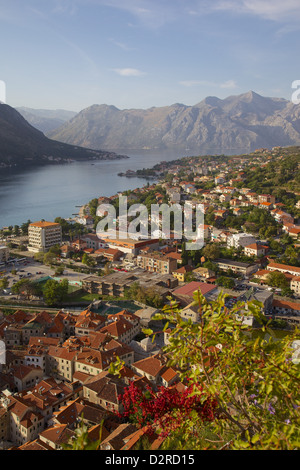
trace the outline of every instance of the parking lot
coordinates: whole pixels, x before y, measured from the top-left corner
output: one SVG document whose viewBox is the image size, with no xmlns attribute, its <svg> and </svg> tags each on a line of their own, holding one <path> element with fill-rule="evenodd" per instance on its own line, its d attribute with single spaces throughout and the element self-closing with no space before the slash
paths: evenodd
<svg viewBox="0 0 300 470">
<path fill-rule="evenodd" d="M 12 286 L 17 282 L 22 279 L 27 278 L 31 280 L 37 280 L 44 277 L 49 276 L 54 277 L 55 269 L 44 265 L 28 257 L 25 261 L 21 261 L 15 260 L 15 262 L 9 264 L 8 266 L 0 268 L 1 277 L 6 277 L 9 282 L 8 288 L 5 290 L 4 295 L 11 295 L 10 291 Z M 82 281 L 88 274 L 79 273 L 69 269 L 65 268 L 64 273 L 58 277 L 63 278 L 68 280 L 73 283 Z"/>
</svg>

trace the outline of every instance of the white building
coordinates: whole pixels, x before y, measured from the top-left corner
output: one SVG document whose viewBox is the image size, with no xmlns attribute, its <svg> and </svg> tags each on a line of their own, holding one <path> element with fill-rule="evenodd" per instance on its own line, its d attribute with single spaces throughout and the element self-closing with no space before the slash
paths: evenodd
<svg viewBox="0 0 300 470">
<path fill-rule="evenodd" d="M 62 230 L 60 224 L 58 223 L 43 221 L 39 221 L 30 224 L 28 228 L 28 233 L 29 241 L 28 250 L 34 252 L 45 252 L 49 250 L 53 246 L 58 244 L 59 246 L 62 242 Z"/>
<path fill-rule="evenodd" d="M 227 238 L 227 247 L 229 248 L 233 248 L 237 249 L 240 247 L 244 248 L 244 247 L 252 244 L 256 242 L 256 241 L 255 237 L 250 234 L 244 233 L 238 233 L 232 235 Z"/>
</svg>

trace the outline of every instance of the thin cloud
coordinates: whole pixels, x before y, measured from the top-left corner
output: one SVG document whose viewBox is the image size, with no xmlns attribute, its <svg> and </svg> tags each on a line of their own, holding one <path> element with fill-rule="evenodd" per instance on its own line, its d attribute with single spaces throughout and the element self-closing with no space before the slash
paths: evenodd
<svg viewBox="0 0 300 470">
<path fill-rule="evenodd" d="M 116 46 L 121 49 L 125 51 L 130 51 L 137 50 L 134 48 L 129 46 L 125 43 L 114 40 L 116 39 L 110 38 L 109 41 Z"/>
<path fill-rule="evenodd" d="M 112 70 L 121 76 L 128 77 L 137 77 L 145 75 L 145 72 L 142 71 L 134 68 L 117 68 Z"/>
<path fill-rule="evenodd" d="M 212 7 L 213 10 L 217 10 L 230 11 L 235 13 L 250 14 L 255 15 L 270 20 L 282 22 L 299 20 L 300 16 L 300 4 L 299 0 L 285 0 L 284 2 L 281 0 L 218 0 Z"/>
<path fill-rule="evenodd" d="M 185 80 L 178 83 L 181 85 L 187 87 L 203 86 L 210 87 L 225 89 L 232 89 L 237 88 L 237 84 L 235 80 L 229 80 L 222 83 L 218 83 L 210 81 L 202 80 Z"/>
<path fill-rule="evenodd" d="M 237 88 L 237 84 L 235 80 L 229 80 L 225 82 L 220 85 L 220 88 L 227 89 L 233 89 Z"/>
<path fill-rule="evenodd" d="M 184 86 L 186 87 L 203 86 L 217 86 L 217 84 L 213 82 L 202 80 L 183 80 L 185 81 L 180 81 L 179 84 Z"/>
<path fill-rule="evenodd" d="M 177 2 L 177 0 L 172 0 L 173 4 L 170 5 L 170 2 L 163 2 L 160 0 L 119 0 L 88 0 L 92 3 L 113 8 L 116 9 L 125 11 L 132 15 L 139 23 L 141 23 L 148 28 L 159 28 L 175 20 L 182 18 L 182 14 L 185 9 L 182 5 L 181 1 Z M 132 23 L 131 26 L 135 26 Z"/>
</svg>

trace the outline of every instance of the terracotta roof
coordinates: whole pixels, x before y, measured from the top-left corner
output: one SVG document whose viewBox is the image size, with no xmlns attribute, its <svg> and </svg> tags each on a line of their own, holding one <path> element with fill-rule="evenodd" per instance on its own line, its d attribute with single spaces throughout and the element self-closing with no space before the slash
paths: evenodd
<svg viewBox="0 0 300 470">
<path fill-rule="evenodd" d="M 47 444 L 43 442 L 40 439 L 36 439 L 36 440 L 28 442 L 17 448 L 19 450 L 31 450 L 29 451 L 38 450 L 40 451 L 45 450 L 55 450 L 52 448 Z"/>
<path fill-rule="evenodd" d="M 159 354 L 157 354 L 141 360 L 134 363 L 133 366 L 134 367 L 143 372 L 149 374 L 154 377 L 155 377 L 159 374 L 166 369 L 166 361 L 164 357 Z"/>
<path fill-rule="evenodd" d="M 54 226 L 58 226 L 60 225 L 59 223 L 43 221 L 38 221 L 40 222 L 34 222 L 30 224 L 29 225 L 29 226 L 33 226 L 43 228 Z"/>
<path fill-rule="evenodd" d="M 204 295 L 215 289 L 216 287 L 210 284 L 194 281 L 193 281 L 175 290 L 171 293 L 176 296 L 177 295 L 188 296 L 192 297 L 195 291 L 200 290 L 200 292 Z"/>
<path fill-rule="evenodd" d="M 56 422 L 62 424 L 66 424 L 71 425 L 75 423 L 78 418 L 83 417 L 83 419 L 95 424 L 100 424 L 102 420 L 106 415 L 107 411 L 79 397 L 79 398 L 70 402 L 65 406 L 61 407 L 59 411 L 53 413 Z"/>
<path fill-rule="evenodd" d="M 172 272 L 175 273 L 185 273 L 193 271 L 193 267 L 189 265 L 185 265 L 187 266 L 183 266 L 178 269 Z"/>
<path fill-rule="evenodd" d="M 137 430 L 135 426 L 131 424 L 125 423 L 119 425 L 107 438 L 103 440 L 101 444 L 101 449 L 105 449 L 107 445 L 112 450 L 119 450 L 124 446 L 125 440 L 130 435 Z"/>
<path fill-rule="evenodd" d="M 56 445 L 59 445 L 63 443 L 68 443 L 69 439 L 73 436 L 76 436 L 76 433 L 67 427 L 67 424 L 62 424 L 60 425 L 56 425 L 49 428 L 41 432 L 40 435 L 43 438 L 51 442 Z"/>
<path fill-rule="evenodd" d="M 277 263 L 273 262 L 270 262 L 267 267 L 268 268 L 266 269 L 271 268 L 288 271 L 296 272 L 300 274 L 300 267 L 298 267 L 282 264 Z"/>
<path fill-rule="evenodd" d="M 126 386 L 124 382 L 115 377 L 113 377 L 108 374 L 101 377 L 101 373 L 100 376 L 95 378 L 93 381 L 89 380 L 89 382 L 85 384 L 85 387 L 92 390 L 96 393 L 98 397 L 106 401 L 115 405 L 119 405 L 119 396 L 123 394 Z"/>
<path fill-rule="evenodd" d="M 298 302 L 285 301 L 276 299 L 274 299 L 273 302 L 273 307 L 276 307 L 290 309 L 298 311 L 300 310 L 300 303 Z"/>
<path fill-rule="evenodd" d="M 109 324 L 100 329 L 101 332 L 106 332 L 110 334 L 114 337 L 119 338 L 125 333 L 129 331 L 133 328 L 134 328 L 133 324 L 121 317 L 116 321 Z"/>
</svg>

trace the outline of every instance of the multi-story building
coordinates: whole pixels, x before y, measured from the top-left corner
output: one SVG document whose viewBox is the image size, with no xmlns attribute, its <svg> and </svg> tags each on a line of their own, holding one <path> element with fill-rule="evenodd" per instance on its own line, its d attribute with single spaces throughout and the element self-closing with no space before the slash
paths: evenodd
<svg viewBox="0 0 300 470">
<path fill-rule="evenodd" d="M 294 266 L 277 263 L 276 263 L 272 261 L 267 265 L 266 269 L 269 271 L 276 271 L 290 274 L 294 276 L 299 276 L 300 274 L 300 268 Z"/>
<path fill-rule="evenodd" d="M 256 239 L 251 234 L 245 233 L 237 233 L 232 235 L 227 238 L 227 247 L 229 248 L 233 248 L 237 249 L 240 247 L 244 247 L 252 244 L 256 242 Z"/>
<path fill-rule="evenodd" d="M 58 244 L 59 246 L 62 242 L 62 230 L 60 224 L 58 223 L 44 221 L 40 221 L 29 224 L 28 230 L 28 234 L 29 240 L 28 250 L 34 252 L 45 252 L 49 250 L 53 246 Z"/>
<path fill-rule="evenodd" d="M 88 292 L 93 294 L 124 297 L 126 289 L 130 288 L 131 285 L 136 282 L 146 289 L 150 289 L 154 291 L 165 299 L 170 294 L 171 290 L 178 285 L 178 280 L 174 278 L 171 274 L 161 274 L 157 273 L 154 275 L 153 273 L 140 271 L 139 272 L 135 271 L 134 273 L 117 272 L 104 276 L 97 276 L 93 275 L 86 277 L 83 281 L 83 289 Z"/>
<path fill-rule="evenodd" d="M 298 296 L 300 296 L 300 276 L 296 276 L 294 277 L 293 277 L 290 283 L 290 289 L 294 291 L 294 293 Z"/>
<path fill-rule="evenodd" d="M 9 249 L 8 247 L 4 245 L 0 245 L 0 263 L 7 262 L 9 258 Z"/>
<path fill-rule="evenodd" d="M 254 273 L 258 269 L 256 264 L 253 264 L 236 261 L 231 260 L 227 259 L 216 259 L 218 260 L 214 260 L 214 262 L 219 268 L 220 269 L 226 271 L 232 271 L 232 272 L 246 276 L 248 276 Z"/>
<path fill-rule="evenodd" d="M 144 270 L 152 272 L 157 272 L 163 274 L 169 274 L 177 269 L 177 260 L 175 259 L 169 258 L 160 254 L 153 254 L 146 255 L 141 255 L 141 254 L 137 256 L 137 266 Z"/>
</svg>

